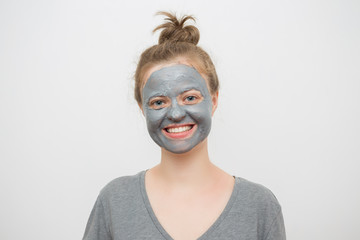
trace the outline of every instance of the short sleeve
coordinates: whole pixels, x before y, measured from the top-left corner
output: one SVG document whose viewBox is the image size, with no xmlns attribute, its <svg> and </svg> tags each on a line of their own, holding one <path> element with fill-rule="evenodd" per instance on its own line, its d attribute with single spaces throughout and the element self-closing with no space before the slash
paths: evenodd
<svg viewBox="0 0 360 240">
<path fill-rule="evenodd" d="M 286 240 L 286 235 L 285 230 L 284 221 L 281 209 L 280 209 L 277 215 L 273 221 L 270 229 L 267 235 L 266 240 Z"/>
<path fill-rule="evenodd" d="M 92 210 L 89 218 L 87 224 L 83 238 L 83 240 L 111 240 L 112 238 L 106 220 L 106 213 L 100 197 L 98 197 Z"/>
</svg>

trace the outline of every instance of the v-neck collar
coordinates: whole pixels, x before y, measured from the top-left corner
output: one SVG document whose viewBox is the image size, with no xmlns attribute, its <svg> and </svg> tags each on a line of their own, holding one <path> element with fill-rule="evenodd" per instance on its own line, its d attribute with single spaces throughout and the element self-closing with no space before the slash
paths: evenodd
<svg viewBox="0 0 360 240">
<path fill-rule="evenodd" d="M 146 191 L 145 184 L 145 175 L 148 169 L 141 172 L 140 171 L 139 178 L 140 190 L 142 195 L 144 204 L 154 224 L 158 230 L 163 236 L 166 240 L 174 240 L 166 231 L 160 223 L 155 214 L 151 205 Z M 223 211 L 222 212 L 213 224 L 207 229 L 205 233 L 200 236 L 197 240 L 204 240 L 209 238 L 207 237 L 211 235 L 211 234 L 226 217 L 232 207 L 234 202 L 235 202 L 239 189 L 240 184 L 239 183 L 239 178 L 238 178 L 234 176 L 235 180 L 235 183 L 230 197 Z"/>
</svg>

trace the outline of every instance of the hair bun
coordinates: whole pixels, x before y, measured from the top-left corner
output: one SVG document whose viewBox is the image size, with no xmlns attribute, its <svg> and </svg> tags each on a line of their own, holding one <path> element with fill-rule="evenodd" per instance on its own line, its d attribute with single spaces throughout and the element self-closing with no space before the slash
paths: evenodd
<svg viewBox="0 0 360 240">
<path fill-rule="evenodd" d="M 166 12 L 158 12 L 157 15 L 164 15 L 166 16 L 165 20 L 166 22 L 160 25 L 153 30 L 154 33 L 158 30 L 163 29 L 160 34 L 159 38 L 158 43 L 161 44 L 168 41 L 175 42 L 186 42 L 191 43 L 195 45 L 199 42 L 200 36 L 199 30 L 194 26 L 190 25 L 184 26 L 186 21 L 190 19 L 195 22 L 195 18 L 191 16 L 183 16 L 180 20 L 173 14 Z"/>
</svg>

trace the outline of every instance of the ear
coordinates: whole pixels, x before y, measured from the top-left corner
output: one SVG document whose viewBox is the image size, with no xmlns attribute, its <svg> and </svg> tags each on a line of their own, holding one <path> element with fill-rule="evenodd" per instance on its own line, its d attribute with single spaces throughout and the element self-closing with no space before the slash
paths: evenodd
<svg viewBox="0 0 360 240">
<path fill-rule="evenodd" d="M 141 110 L 143 115 L 144 115 L 144 111 L 142 106 L 139 102 L 138 105 Z"/>
<path fill-rule="evenodd" d="M 218 103 L 218 97 L 219 93 L 218 91 L 212 95 L 212 116 L 213 116 L 216 109 L 217 109 Z"/>
</svg>

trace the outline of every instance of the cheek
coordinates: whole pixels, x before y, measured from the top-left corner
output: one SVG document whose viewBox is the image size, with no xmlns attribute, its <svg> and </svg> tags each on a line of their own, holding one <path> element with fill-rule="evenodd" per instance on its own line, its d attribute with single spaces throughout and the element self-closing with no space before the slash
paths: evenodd
<svg viewBox="0 0 360 240">
<path fill-rule="evenodd" d="M 146 109 L 145 112 L 145 116 L 147 123 L 148 129 L 154 130 L 154 128 L 158 128 L 160 126 L 166 115 L 166 110 L 164 109 L 156 110 L 150 109 Z"/>
<path fill-rule="evenodd" d="M 204 101 L 198 104 L 194 105 L 192 105 L 187 107 L 187 111 L 190 116 L 199 123 L 207 123 L 212 120 L 211 119 L 212 107 L 211 103 L 207 102 L 208 101 Z"/>
</svg>

